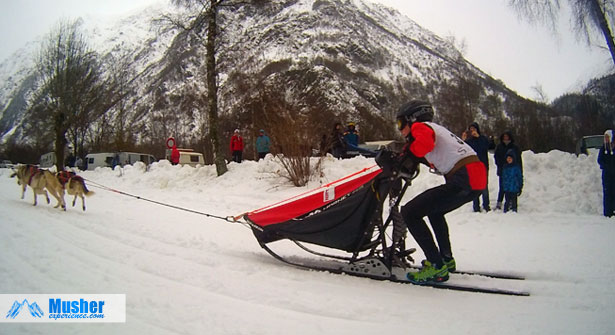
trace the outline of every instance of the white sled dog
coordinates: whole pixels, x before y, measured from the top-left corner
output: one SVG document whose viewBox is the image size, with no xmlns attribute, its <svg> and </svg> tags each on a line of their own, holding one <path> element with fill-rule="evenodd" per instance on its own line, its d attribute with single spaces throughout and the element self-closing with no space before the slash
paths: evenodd
<svg viewBox="0 0 615 335">
<path fill-rule="evenodd" d="M 33 165 L 19 165 L 12 175 L 9 177 L 17 177 L 17 183 L 22 186 L 22 192 L 21 199 L 24 199 L 24 197 L 27 186 L 31 187 L 33 191 L 34 201 L 33 205 L 37 206 L 37 194 L 44 194 L 48 204 L 50 201 L 47 191 L 59 202 L 53 207 L 56 208 L 61 207 L 64 211 L 66 208 L 63 196 L 63 191 L 62 186 L 53 173 L 52 173 L 47 170 L 41 169 Z"/>
<path fill-rule="evenodd" d="M 62 198 L 64 194 L 64 190 L 70 195 L 74 196 L 72 204 L 74 208 L 76 201 L 78 195 L 81 199 L 82 203 L 82 210 L 85 211 L 86 209 L 85 203 L 85 199 L 84 195 L 89 197 L 95 193 L 87 189 L 84 179 L 73 172 L 67 171 L 63 171 L 56 174 L 58 180 L 63 187 L 62 194 Z"/>
</svg>

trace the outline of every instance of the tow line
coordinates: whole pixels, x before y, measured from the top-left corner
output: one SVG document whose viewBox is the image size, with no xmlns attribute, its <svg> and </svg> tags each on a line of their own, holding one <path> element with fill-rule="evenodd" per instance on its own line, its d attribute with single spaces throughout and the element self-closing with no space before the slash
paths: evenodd
<svg viewBox="0 0 615 335">
<path fill-rule="evenodd" d="M 207 213 L 187 208 L 154 200 L 146 198 L 136 195 L 132 194 L 109 187 L 96 182 L 89 179 L 83 178 L 90 184 L 97 188 L 120 194 L 126 196 L 163 206 L 195 214 L 201 215 L 212 218 L 223 220 L 227 222 L 234 223 L 238 223 L 248 227 L 252 228 L 250 224 L 246 222 L 240 221 L 244 214 L 242 214 L 235 216 L 227 216 L 225 217 Z"/>
</svg>

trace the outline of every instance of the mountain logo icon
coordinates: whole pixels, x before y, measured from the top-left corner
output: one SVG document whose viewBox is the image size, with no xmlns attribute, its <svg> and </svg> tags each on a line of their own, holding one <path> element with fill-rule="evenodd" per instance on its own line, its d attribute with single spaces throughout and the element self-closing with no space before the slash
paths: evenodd
<svg viewBox="0 0 615 335">
<path fill-rule="evenodd" d="M 21 311 L 23 306 L 27 305 L 30 314 L 34 317 L 41 318 L 44 314 L 43 312 L 36 302 L 30 304 L 26 298 L 20 303 L 16 300 L 13 304 L 11 308 L 7 313 L 6 318 L 14 319 Z"/>
</svg>

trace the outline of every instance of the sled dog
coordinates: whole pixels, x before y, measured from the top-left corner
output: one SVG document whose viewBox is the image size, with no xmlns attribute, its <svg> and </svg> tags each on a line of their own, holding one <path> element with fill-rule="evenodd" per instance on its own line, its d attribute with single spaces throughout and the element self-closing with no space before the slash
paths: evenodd
<svg viewBox="0 0 615 335">
<path fill-rule="evenodd" d="M 85 196 L 90 196 L 94 194 L 94 192 L 89 190 L 86 186 L 84 179 L 73 172 L 67 171 L 63 171 L 56 174 L 58 180 L 63 187 L 62 194 L 62 198 L 64 194 L 64 190 L 70 195 L 74 196 L 72 204 L 74 208 L 76 201 L 78 195 L 81 199 L 83 212 L 86 210 L 85 201 Z"/>
<path fill-rule="evenodd" d="M 44 194 L 48 204 L 50 201 L 47 190 L 58 202 L 54 208 L 60 207 L 64 210 L 66 210 L 65 201 L 64 203 L 62 186 L 57 179 L 54 174 L 47 170 L 41 169 L 33 165 L 19 165 L 11 176 L 12 177 L 17 177 L 17 183 L 22 186 L 22 192 L 21 199 L 24 199 L 24 197 L 27 186 L 31 187 L 33 191 L 34 201 L 33 205 L 37 206 L 37 194 Z"/>
</svg>

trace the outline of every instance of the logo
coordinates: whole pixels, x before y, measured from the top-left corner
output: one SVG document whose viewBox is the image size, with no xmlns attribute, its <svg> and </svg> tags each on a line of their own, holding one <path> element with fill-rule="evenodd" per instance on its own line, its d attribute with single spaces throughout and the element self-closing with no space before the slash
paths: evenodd
<svg viewBox="0 0 615 335">
<path fill-rule="evenodd" d="M 11 308 L 7 313 L 6 318 L 14 319 L 21 311 L 24 305 L 26 305 L 30 314 L 34 317 L 38 318 L 42 318 L 44 314 L 37 302 L 29 303 L 27 299 L 25 299 L 20 303 L 16 300 L 13 304 Z"/>
<path fill-rule="evenodd" d="M 0 316 L 0 323 L 6 323 L 77 322 L 126 322 L 126 294 L 0 294 L 0 311 L 6 314 L 4 318 Z"/>
</svg>

